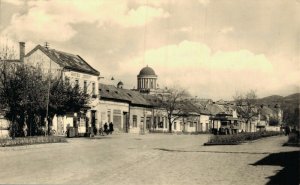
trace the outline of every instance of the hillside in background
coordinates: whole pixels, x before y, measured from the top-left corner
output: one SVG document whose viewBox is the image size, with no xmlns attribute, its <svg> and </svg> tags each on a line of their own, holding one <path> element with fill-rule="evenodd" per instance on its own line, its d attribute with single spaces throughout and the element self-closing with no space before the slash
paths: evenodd
<svg viewBox="0 0 300 185">
<path fill-rule="evenodd" d="M 274 106 L 277 104 L 280 105 L 283 110 L 283 121 L 291 125 L 299 125 L 300 123 L 299 118 L 300 98 L 300 93 L 296 93 L 283 97 L 284 96 L 274 95 L 270 96 L 259 99 L 258 100 L 258 104 L 263 104 L 267 105 Z"/>
<path fill-rule="evenodd" d="M 293 106 L 291 105 L 296 106 L 300 104 L 300 93 L 296 93 L 283 97 L 284 96 L 274 95 L 270 96 L 259 99 L 258 100 L 259 103 L 269 105 L 273 105 L 280 104 L 282 106 L 288 105 Z"/>
</svg>

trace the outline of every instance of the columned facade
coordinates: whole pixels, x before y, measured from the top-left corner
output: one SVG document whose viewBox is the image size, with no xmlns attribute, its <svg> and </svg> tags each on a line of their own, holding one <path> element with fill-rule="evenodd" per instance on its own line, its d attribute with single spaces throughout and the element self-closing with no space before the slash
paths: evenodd
<svg viewBox="0 0 300 185">
<path fill-rule="evenodd" d="M 138 84 L 137 86 L 139 90 L 144 89 L 156 89 L 157 83 L 156 85 L 157 78 L 155 77 L 138 77 Z"/>
<path fill-rule="evenodd" d="M 137 76 L 137 88 L 139 91 L 143 91 L 147 90 L 152 91 L 157 89 L 157 76 L 152 68 L 148 67 L 144 67 Z"/>
</svg>

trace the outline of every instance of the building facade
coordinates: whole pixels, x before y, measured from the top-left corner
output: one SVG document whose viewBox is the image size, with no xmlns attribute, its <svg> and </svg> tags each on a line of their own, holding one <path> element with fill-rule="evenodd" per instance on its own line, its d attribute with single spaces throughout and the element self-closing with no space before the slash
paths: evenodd
<svg viewBox="0 0 300 185">
<path fill-rule="evenodd" d="M 98 81 L 100 73 L 95 69 L 88 64 L 83 58 L 78 55 L 73 54 L 37 45 L 36 47 L 25 55 L 24 56 L 24 63 L 31 66 L 40 68 L 44 73 L 49 75 L 54 78 L 58 78 L 73 85 L 78 85 L 81 90 L 86 93 L 90 95 L 90 99 L 89 103 L 86 108 L 78 112 L 70 112 L 63 116 L 54 116 L 52 123 L 52 127 L 56 132 L 57 135 L 64 135 L 66 132 L 68 126 L 75 128 L 75 133 L 78 135 L 84 135 L 89 132 L 88 127 L 96 128 L 100 126 L 97 118 L 99 117 L 99 113 L 96 108 L 99 103 L 99 97 L 98 93 L 99 85 Z M 25 52 L 25 48 L 21 50 Z"/>
</svg>

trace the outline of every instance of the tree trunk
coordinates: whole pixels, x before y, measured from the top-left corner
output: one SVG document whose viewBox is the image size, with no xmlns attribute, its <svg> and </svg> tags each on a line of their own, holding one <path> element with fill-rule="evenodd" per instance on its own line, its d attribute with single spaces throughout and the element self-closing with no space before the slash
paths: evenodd
<svg viewBox="0 0 300 185">
<path fill-rule="evenodd" d="M 16 135 L 16 120 L 15 116 L 12 117 L 12 121 L 11 124 L 12 122 L 11 129 L 11 136 L 13 140 L 15 139 Z"/>
<path fill-rule="evenodd" d="M 16 134 L 16 127 L 15 129 L 16 125 L 15 127 L 16 124 L 14 119 L 12 122 L 12 138 L 14 141 Z"/>
<path fill-rule="evenodd" d="M 172 123 L 170 118 L 168 118 L 169 124 L 169 133 L 172 133 Z"/>
<path fill-rule="evenodd" d="M 173 123 L 169 122 L 169 133 L 172 133 L 172 124 Z"/>
</svg>

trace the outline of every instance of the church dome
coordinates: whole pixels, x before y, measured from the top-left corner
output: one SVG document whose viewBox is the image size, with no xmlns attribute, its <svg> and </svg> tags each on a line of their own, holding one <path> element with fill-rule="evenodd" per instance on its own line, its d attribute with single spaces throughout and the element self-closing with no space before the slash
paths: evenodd
<svg viewBox="0 0 300 185">
<path fill-rule="evenodd" d="M 137 76 L 156 76 L 155 72 L 151 67 L 145 66 L 147 67 L 142 68 L 140 71 L 139 75 Z"/>
</svg>

